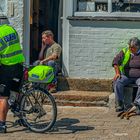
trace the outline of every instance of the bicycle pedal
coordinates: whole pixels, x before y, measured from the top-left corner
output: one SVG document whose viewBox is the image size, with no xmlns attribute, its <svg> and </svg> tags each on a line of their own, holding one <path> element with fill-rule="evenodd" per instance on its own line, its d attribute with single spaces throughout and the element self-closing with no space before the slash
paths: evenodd
<svg viewBox="0 0 140 140">
<path fill-rule="evenodd" d="M 18 120 L 16 120 L 13 124 L 14 127 L 18 125 L 19 125 Z"/>
<path fill-rule="evenodd" d="M 15 124 L 18 125 L 22 126 L 27 127 L 27 126 L 22 119 L 19 119 L 15 121 Z"/>
</svg>

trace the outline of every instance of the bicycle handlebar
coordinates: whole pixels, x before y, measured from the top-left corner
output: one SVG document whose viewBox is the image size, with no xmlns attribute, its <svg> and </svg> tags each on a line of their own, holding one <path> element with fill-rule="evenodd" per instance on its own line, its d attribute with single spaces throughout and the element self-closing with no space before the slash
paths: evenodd
<svg viewBox="0 0 140 140">
<path fill-rule="evenodd" d="M 25 68 L 29 68 L 34 66 L 35 65 L 27 64 L 23 63 L 23 67 Z"/>
</svg>

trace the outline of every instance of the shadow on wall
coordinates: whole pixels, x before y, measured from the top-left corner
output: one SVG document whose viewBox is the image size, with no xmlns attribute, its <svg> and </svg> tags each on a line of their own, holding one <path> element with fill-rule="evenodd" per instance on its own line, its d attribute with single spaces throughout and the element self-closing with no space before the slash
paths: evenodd
<svg viewBox="0 0 140 140">
<path fill-rule="evenodd" d="M 68 81 L 66 77 L 58 76 L 58 91 L 65 91 L 70 90 L 70 87 Z"/>
<path fill-rule="evenodd" d="M 62 66 L 59 67 L 61 67 L 60 70 L 60 71 L 57 78 L 58 78 L 58 91 L 63 91 L 70 90 L 70 88 L 69 83 L 67 79 L 68 73 L 66 68 L 64 64 L 63 66 L 63 70 L 62 71 Z M 62 64 L 61 63 L 61 65 L 62 65 Z"/>
</svg>

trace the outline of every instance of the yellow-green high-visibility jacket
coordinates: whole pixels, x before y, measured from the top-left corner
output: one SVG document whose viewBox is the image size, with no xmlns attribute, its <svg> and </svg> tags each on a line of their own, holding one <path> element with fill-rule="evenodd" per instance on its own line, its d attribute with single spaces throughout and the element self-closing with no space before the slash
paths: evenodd
<svg viewBox="0 0 140 140">
<path fill-rule="evenodd" d="M 10 26 L 5 24 L 6 25 L 1 25 L 0 28 L 0 64 L 7 65 L 13 65 L 15 64 L 24 62 L 25 60 L 22 50 L 22 48 L 21 48 L 18 35 L 14 28 Z"/>
<path fill-rule="evenodd" d="M 124 54 L 124 58 L 121 65 L 119 67 L 120 72 L 123 73 L 124 73 L 124 68 L 128 61 L 129 61 L 131 53 L 128 47 L 124 48 L 122 50 Z"/>
</svg>

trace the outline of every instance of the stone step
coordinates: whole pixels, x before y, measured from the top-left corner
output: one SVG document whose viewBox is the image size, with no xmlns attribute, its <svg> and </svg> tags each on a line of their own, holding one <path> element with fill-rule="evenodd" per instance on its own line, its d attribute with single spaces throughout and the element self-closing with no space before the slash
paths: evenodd
<svg viewBox="0 0 140 140">
<path fill-rule="evenodd" d="M 90 78 L 92 79 L 88 78 L 90 79 L 86 78 L 88 79 L 84 78 L 72 78 L 60 76 L 58 76 L 58 87 L 60 91 L 65 90 L 72 90 L 87 91 L 104 91 L 111 92 L 112 90 L 112 80 L 110 79 L 94 79 Z"/>
<path fill-rule="evenodd" d="M 53 94 L 53 96 L 54 96 L 57 103 L 57 105 L 64 106 L 108 106 L 109 98 L 109 94 L 110 96 L 111 92 L 101 92 L 85 91 L 81 91 L 69 90 L 67 91 L 60 91 L 56 93 Z"/>
</svg>

